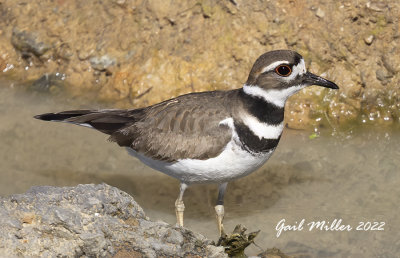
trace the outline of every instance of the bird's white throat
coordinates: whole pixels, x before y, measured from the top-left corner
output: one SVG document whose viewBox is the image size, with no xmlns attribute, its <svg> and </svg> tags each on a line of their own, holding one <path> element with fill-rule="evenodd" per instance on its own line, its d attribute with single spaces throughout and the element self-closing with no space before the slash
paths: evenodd
<svg viewBox="0 0 400 258">
<path fill-rule="evenodd" d="M 304 88 L 307 86 L 305 85 L 300 85 L 292 86 L 288 88 L 280 89 L 264 89 L 258 86 L 248 85 L 244 85 L 243 87 L 243 91 L 247 94 L 252 96 L 261 98 L 268 102 L 273 104 L 278 107 L 283 108 L 287 99 L 292 95 Z"/>
</svg>

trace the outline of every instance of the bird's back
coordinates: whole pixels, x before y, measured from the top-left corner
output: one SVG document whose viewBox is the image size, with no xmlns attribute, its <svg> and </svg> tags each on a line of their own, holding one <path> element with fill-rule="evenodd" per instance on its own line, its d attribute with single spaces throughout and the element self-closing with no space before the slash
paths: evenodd
<svg viewBox="0 0 400 258">
<path fill-rule="evenodd" d="M 110 139 L 116 142 L 121 146 L 130 147 L 141 154 L 154 159 L 172 162 L 181 159 L 205 159 L 217 156 L 231 138 L 231 134 L 228 127 L 219 124 L 221 120 L 231 116 L 231 104 L 229 101 L 230 97 L 235 95 L 236 91 L 214 91 L 210 92 L 193 93 L 177 97 L 143 109 L 126 111 L 135 117 L 135 122 L 111 134 Z"/>
<path fill-rule="evenodd" d="M 179 96 L 145 108 L 125 110 L 112 109 L 102 110 L 76 110 L 44 114 L 35 117 L 39 119 L 49 121 L 60 121 L 90 127 L 110 135 L 110 140 L 117 143 L 121 146 L 128 147 L 141 154 L 152 159 L 173 162 L 180 159 L 205 159 L 215 157 L 220 153 L 231 138 L 230 128 L 218 123 L 231 115 L 232 106 L 231 99 L 237 96 L 237 90 L 217 91 L 194 93 Z"/>
</svg>

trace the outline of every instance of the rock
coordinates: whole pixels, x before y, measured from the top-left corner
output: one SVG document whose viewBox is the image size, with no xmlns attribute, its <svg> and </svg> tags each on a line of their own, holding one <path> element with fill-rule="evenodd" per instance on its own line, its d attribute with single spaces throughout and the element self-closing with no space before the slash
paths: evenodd
<svg viewBox="0 0 400 258">
<path fill-rule="evenodd" d="M 400 57 L 399 59 L 397 53 L 397 49 L 396 49 L 389 52 L 386 52 L 382 57 L 382 64 L 391 75 L 396 74 L 400 69 Z"/>
<path fill-rule="evenodd" d="M 74 54 L 71 48 L 67 43 L 62 43 L 57 49 L 57 53 L 58 57 L 62 58 L 66 60 L 71 60 Z"/>
<path fill-rule="evenodd" d="M 94 70 L 103 71 L 110 67 L 110 66 L 114 66 L 116 63 L 116 59 L 108 56 L 109 55 L 104 55 L 100 57 L 93 57 L 89 59 L 90 63 Z"/>
<path fill-rule="evenodd" d="M 27 193 L 14 195 L 0 198 L 0 256 L 5 257 L 23 256 L 70 257 L 135 257 L 139 256 L 154 257 L 167 256 L 182 257 L 186 256 L 211 257 L 227 257 L 223 248 L 210 245 L 211 241 L 200 235 L 183 228 L 177 228 L 163 222 L 153 222 L 148 219 L 142 209 L 131 196 L 120 190 L 105 184 L 97 185 L 90 184 L 62 188 L 46 186 L 33 187 Z"/>
<path fill-rule="evenodd" d="M 121 6 L 125 4 L 126 2 L 126 0 L 116 0 L 116 2 L 115 0 L 116 4 L 121 5 Z"/>
<path fill-rule="evenodd" d="M 316 12 L 316 16 L 322 19 L 323 18 L 325 17 L 325 12 L 320 8 L 318 8 Z"/>
<path fill-rule="evenodd" d="M 383 1 L 369 1 L 366 3 L 366 7 L 370 10 L 377 12 L 382 12 L 389 6 Z"/>
<path fill-rule="evenodd" d="M 368 45 L 371 45 L 374 39 L 374 36 L 372 35 L 370 35 L 364 38 L 364 42 Z"/>
<path fill-rule="evenodd" d="M 11 42 L 12 44 L 15 48 L 23 53 L 31 53 L 38 57 L 41 56 L 50 49 L 50 45 L 44 42 L 34 33 L 28 32 L 24 30 L 19 30 L 18 28 L 14 28 L 12 33 Z"/>
<path fill-rule="evenodd" d="M 382 69 L 378 69 L 377 71 L 376 69 L 376 78 L 380 81 L 384 82 L 385 81 L 389 78 L 391 77 Z"/>
</svg>

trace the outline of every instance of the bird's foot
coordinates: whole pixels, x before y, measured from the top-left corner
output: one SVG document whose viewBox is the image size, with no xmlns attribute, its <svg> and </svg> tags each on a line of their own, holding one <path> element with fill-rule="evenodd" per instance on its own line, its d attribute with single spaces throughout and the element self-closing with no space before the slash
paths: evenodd
<svg viewBox="0 0 400 258">
<path fill-rule="evenodd" d="M 246 257 L 244 253 L 245 248 L 251 244 L 254 243 L 254 238 L 259 234 L 260 230 L 247 234 L 244 232 L 248 229 L 247 228 L 240 224 L 235 227 L 235 228 L 231 235 L 229 236 L 225 234 L 222 234 L 218 241 L 217 246 L 222 246 L 225 248 L 225 252 L 231 257 Z"/>
<path fill-rule="evenodd" d="M 218 228 L 220 235 L 220 237 L 224 235 L 226 235 L 224 231 L 223 223 L 224 213 L 224 206 L 222 205 L 216 205 L 215 207 L 217 223 L 218 224 Z"/>
<path fill-rule="evenodd" d="M 175 205 L 176 215 L 177 219 L 177 223 L 176 225 L 180 227 L 183 227 L 183 218 L 185 206 L 182 200 L 176 200 Z"/>
</svg>

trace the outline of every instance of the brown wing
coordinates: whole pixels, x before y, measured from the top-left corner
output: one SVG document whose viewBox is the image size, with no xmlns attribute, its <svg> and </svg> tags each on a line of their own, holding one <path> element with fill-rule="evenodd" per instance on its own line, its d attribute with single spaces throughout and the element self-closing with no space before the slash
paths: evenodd
<svg viewBox="0 0 400 258">
<path fill-rule="evenodd" d="M 111 134 L 110 140 L 117 142 L 119 145 L 133 148 L 136 151 L 154 159 L 162 160 L 171 162 L 181 159 L 205 159 L 214 157 L 221 153 L 225 146 L 231 140 L 231 130 L 226 126 L 218 124 L 220 121 L 231 116 L 230 111 L 229 95 L 234 93 L 233 91 L 225 92 L 220 92 L 199 93 L 185 95 L 139 110 L 132 110 L 135 122 Z"/>
</svg>

